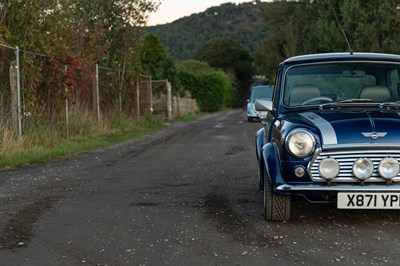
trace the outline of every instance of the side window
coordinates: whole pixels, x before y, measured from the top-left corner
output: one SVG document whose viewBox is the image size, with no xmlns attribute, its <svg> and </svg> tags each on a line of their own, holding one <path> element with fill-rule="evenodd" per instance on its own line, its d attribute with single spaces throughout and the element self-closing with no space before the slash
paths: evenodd
<svg viewBox="0 0 400 266">
<path fill-rule="evenodd" d="M 389 72 L 389 77 L 388 84 L 393 96 L 394 100 L 398 101 L 400 98 L 399 92 L 400 88 L 400 82 L 399 71 L 396 69 Z"/>
<path fill-rule="evenodd" d="M 276 109 L 276 105 L 278 101 L 278 97 L 279 97 L 281 79 L 280 74 L 282 70 L 280 69 L 283 67 L 279 67 L 276 72 L 275 82 L 274 87 L 273 98 L 273 102 L 274 104 L 273 109 Z"/>
</svg>

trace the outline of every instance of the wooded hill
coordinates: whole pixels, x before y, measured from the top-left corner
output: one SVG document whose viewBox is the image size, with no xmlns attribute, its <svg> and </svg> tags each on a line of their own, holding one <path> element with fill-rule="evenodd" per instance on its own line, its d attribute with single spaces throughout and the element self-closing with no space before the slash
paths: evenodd
<svg viewBox="0 0 400 266">
<path fill-rule="evenodd" d="M 236 4 L 228 3 L 216 7 L 212 7 L 201 13 L 194 14 L 190 16 L 182 18 L 171 23 L 149 27 L 147 28 L 146 32 L 151 32 L 157 35 L 168 52 L 176 59 L 183 60 L 192 58 L 194 52 L 206 43 L 215 38 L 230 37 L 246 47 L 254 54 L 261 40 L 267 37 L 267 31 L 263 20 L 262 3 L 255 5 L 251 3 Z"/>
</svg>

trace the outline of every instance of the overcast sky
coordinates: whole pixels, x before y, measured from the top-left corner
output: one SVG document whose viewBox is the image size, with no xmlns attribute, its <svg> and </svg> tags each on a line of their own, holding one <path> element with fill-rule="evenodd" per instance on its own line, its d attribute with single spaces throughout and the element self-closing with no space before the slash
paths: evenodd
<svg viewBox="0 0 400 266">
<path fill-rule="evenodd" d="M 150 15 L 150 17 L 148 25 L 151 26 L 159 24 L 163 24 L 171 22 L 183 17 L 188 16 L 195 13 L 199 13 L 204 11 L 208 8 L 214 6 L 218 6 L 224 3 L 237 3 L 252 2 L 252 0 L 163 0 L 157 12 Z"/>
</svg>

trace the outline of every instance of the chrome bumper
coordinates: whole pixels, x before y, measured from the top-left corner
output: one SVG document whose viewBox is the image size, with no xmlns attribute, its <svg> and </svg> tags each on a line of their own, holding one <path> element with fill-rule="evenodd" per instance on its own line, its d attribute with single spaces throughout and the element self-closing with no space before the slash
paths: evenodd
<svg viewBox="0 0 400 266">
<path fill-rule="evenodd" d="M 400 192 L 400 184 L 383 185 L 369 184 L 362 185 L 358 184 L 342 184 L 334 185 L 320 184 L 298 185 L 291 185 L 285 184 L 279 186 L 275 188 L 276 191 L 281 192 L 329 192 L 388 192 Z"/>
</svg>

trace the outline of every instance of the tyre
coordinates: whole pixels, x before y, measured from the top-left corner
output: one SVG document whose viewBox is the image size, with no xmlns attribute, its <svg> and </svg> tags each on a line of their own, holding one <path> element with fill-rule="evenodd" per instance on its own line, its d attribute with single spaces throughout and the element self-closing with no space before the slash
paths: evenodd
<svg viewBox="0 0 400 266">
<path fill-rule="evenodd" d="M 267 172 L 264 168 L 264 201 L 265 221 L 286 221 L 290 219 L 291 200 L 290 196 L 274 194 L 269 177 L 267 176 Z"/>
</svg>

